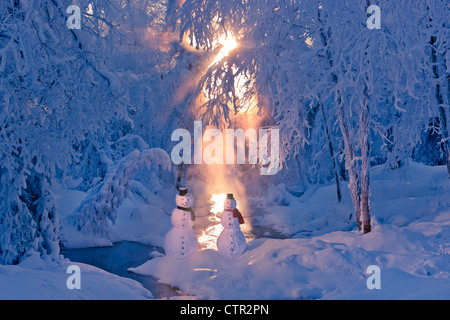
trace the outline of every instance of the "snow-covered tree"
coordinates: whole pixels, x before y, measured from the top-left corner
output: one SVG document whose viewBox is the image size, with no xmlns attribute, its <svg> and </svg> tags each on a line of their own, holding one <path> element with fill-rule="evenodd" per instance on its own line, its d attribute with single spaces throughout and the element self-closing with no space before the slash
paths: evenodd
<svg viewBox="0 0 450 320">
<path fill-rule="evenodd" d="M 156 88 L 156 81 L 147 83 L 148 90 L 136 93 L 134 83 L 150 78 L 145 74 L 138 76 L 131 74 L 124 61 L 137 61 L 144 66 L 145 56 L 136 50 L 147 38 L 149 28 L 155 27 L 156 21 L 164 21 L 164 2 L 130 1 L 89 1 L 81 0 L 76 3 L 81 8 L 81 29 L 69 29 L 66 22 L 70 15 L 66 11 L 73 1 L 63 0 L 8 0 L 0 2 L 0 241 L 0 263 L 17 263 L 30 249 L 56 257 L 58 253 L 59 229 L 56 205 L 52 195 L 52 186 L 57 177 L 71 177 L 76 181 L 82 181 L 79 187 L 86 191 L 101 181 L 118 153 L 113 148 L 122 137 L 133 133 L 133 115 L 139 116 L 135 108 L 140 108 L 139 97 L 146 96 L 148 102 L 151 89 Z M 147 57 L 153 55 L 146 72 L 153 73 L 164 60 L 160 57 L 168 54 L 163 50 L 154 47 L 147 51 Z M 140 68 L 137 63 L 133 68 Z"/>
<path fill-rule="evenodd" d="M 208 122 L 217 124 L 230 122 L 229 114 L 241 108 L 234 82 L 240 75 L 250 79 L 245 85 L 245 91 L 250 95 L 258 95 L 260 112 L 281 129 L 283 161 L 316 151 L 318 147 L 308 146 L 318 142 L 321 135 L 330 146 L 342 146 L 351 195 L 359 229 L 365 232 L 370 232 L 370 181 L 369 170 L 372 157 L 382 155 L 383 162 L 390 161 L 393 168 L 411 155 L 414 144 L 418 142 L 430 119 L 429 91 L 430 71 L 425 71 L 426 55 L 421 45 L 422 33 L 428 28 L 421 23 L 425 11 L 420 11 L 412 1 L 402 2 L 380 1 L 376 4 L 382 9 L 382 29 L 369 29 L 366 23 L 368 16 L 367 9 L 372 3 L 368 1 L 279 1 L 237 0 L 224 2 L 212 0 L 196 1 L 187 0 L 179 10 L 181 37 L 188 35 L 192 45 L 212 51 L 221 35 L 230 34 L 238 40 L 239 46 L 221 61 L 211 66 L 200 81 L 197 93 L 206 93 L 206 102 L 200 108 L 200 113 Z M 440 18 L 438 25 L 440 42 L 431 45 L 443 56 L 447 55 L 445 36 L 449 32 L 444 23 L 447 9 L 443 2 L 428 4 Z M 330 153 L 336 180 L 339 165 L 332 147 Z M 442 62 L 437 76 L 443 89 L 445 77 Z M 323 131 L 313 130 L 318 124 L 324 127 Z M 322 114 L 322 121 L 315 121 L 317 113 Z"/>
<path fill-rule="evenodd" d="M 426 1 L 420 7 L 424 13 L 421 23 L 421 30 L 426 41 L 426 51 L 429 55 L 429 61 L 423 60 L 424 64 L 428 64 L 428 69 L 432 69 L 432 80 L 430 81 L 434 87 L 432 109 L 437 111 L 439 118 L 438 132 L 441 137 L 442 150 L 446 160 L 447 170 L 450 178 L 450 127 L 449 123 L 450 111 L 450 55 L 449 51 L 450 25 L 448 17 L 450 13 L 450 4 L 446 1 Z"/>
<path fill-rule="evenodd" d="M 136 150 L 130 153 L 117 163 L 107 174 L 102 182 L 92 189 L 89 195 L 83 201 L 70 218 L 70 219 L 76 230 L 86 234 L 92 235 L 103 238 L 108 238 L 109 233 L 108 220 L 114 224 L 116 220 L 118 208 L 127 195 L 131 187 L 132 181 L 139 169 L 146 167 L 148 169 L 154 168 L 159 166 L 162 170 L 169 170 L 171 167 L 171 161 L 167 153 L 161 149 L 149 149 L 142 152 Z"/>
</svg>

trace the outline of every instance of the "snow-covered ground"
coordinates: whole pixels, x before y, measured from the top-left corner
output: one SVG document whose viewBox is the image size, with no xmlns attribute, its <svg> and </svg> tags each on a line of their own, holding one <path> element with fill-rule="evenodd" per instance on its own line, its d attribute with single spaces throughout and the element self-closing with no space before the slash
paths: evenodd
<svg viewBox="0 0 450 320">
<path fill-rule="evenodd" d="M 260 239 L 252 241 L 244 255 L 234 260 L 226 259 L 213 250 L 204 250 L 187 259 L 180 261 L 167 257 L 155 258 L 132 271 L 136 273 L 154 275 L 166 283 L 178 286 L 181 290 L 194 294 L 200 299 L 341 299 L 375 299 L 379 298 L 394 299 L 450 299 L 449 261 L 448 254 L 426 251 L 420 235 L 404 231 L 397 227 L 389 226 L 376 226 L 369 237 L 353 232 L 336 232 L 310 239 Z M 364 273 L 369 265 L 378 265 L 381 269 L 381 290 L 369 290 L 366 285 L 368 275 Z"/>
<path fill-rule="evenodd" d="M 179 287 L 182 291 L 192 293 L 200 299 L 422 299 L 450 299 L 450 191 L 445 167 L 430 167 L 415 163 L 410 163 L 396 171 L 387 170 L 384 165 L 372 169 L 372 191 L 373 229 L 371 233 L 364 235 L 356 231 L 346 231 L 355 227 L 354 217 L 348 220 L 352 207 L 349 194 L 345 192 L 343 202 L 337 204 L 334 185 L 320 186 L 298 198 L 288 193 L 283 186 L 278 186 L 269 199 L 263 199 L 269 213 L 256 219 L 258 224 L 272 227 L 276 231 L 285 234 L 290 239 L 258 239 L 250 242 L 244 255 L 234 260 L 226 259 L 211 249 L 200 251 L 188 259 L 178 260 L 163 256 L 150 260 L 140 267 L 132 269 L 133 272 L 155 276 L 165 283 Z M 368 290 L 366 283 L 369 276 L 366 272 L 369 265 L 378 265 L 381 271 L 381 289 Z M 283 203 L 274 206 L 270 203 Z"/>
<path fill-rule="evenodd" d="M 261 238 L 250 241 L 244 254 L 236 259 L 223 258 L 215 249 L 202 249 L 187 259 L 179 260 L 155 253 L 144 265 L 129 270 L 135 273 L 156 276 L 161 282 L 180 288 L 183 293 L 193 295 L 198 299 L 450 299 L 450 188 L 445 167 L 431 167 L 415 163 L 410 163 L 394 171 L 378 166 L 371 169 L 372 232 L 364 235 L 356 231 L 349 194 L 346 189 L 342 203 L 337 203 L 334 184 L 316 186 L 298 197 L 289 193 L 284 185 L 274 187 L 269 198 L 263 199 L 253 198 L 253 203 L 266 208 L 266 214 L 252 219 L 257 227 L 271 229 L 275 233 L 284 235 L 287 239 Z M 151 298 L 152 294 L 135 281 L 119 277 L 90 266 L 81 264 L 82 290 L 70 290 L 66 287 L 68 259 L 57 263 L 32 256 L 15 266 L 0 266 L 0 298 L 81 299 L 134 299 Z M 156 193 L 147 191 L 136 181 L 129 196 L 120 207 L 116 224 L 110 228 L 110 239 L 91 239 L 81 236 L 69 227 L 64 217 L 71 213 L 86 195 L 75 191 L 58 191 L 63 229 L 67 247 L 83 247 L 102 244 L 107 246 L 116 241 L 129 240 L 160 246 L 167 231 L 171 228 L 170 217 L 164 214 L 163 207 L 169 212 L 174 208 L 174 195 L 169 189 Z M 366 269 L 371 265 L 378 265 L 381 271 L 381 289 L 368 290 Z"/>
<path fill-rule="evenodd" d="M 44 260 L 36 255 L 31 255 L 24 260 L 18 265 L 0 265 L 0 300 L 67 300 L 71 299 L 112 300 L 153 299 L 153 295 L 139 283 L 130 279 L 114 275 L 92 266 L 84 264 L 71 262 L 67 259 L 57 262 Z M 69 265 L 77 265 L 80 269 L 80 289 L 69 289 L 66 283 L 69 277 L 73 275 L 73 272 L 67 273 Z"/>
</svg>

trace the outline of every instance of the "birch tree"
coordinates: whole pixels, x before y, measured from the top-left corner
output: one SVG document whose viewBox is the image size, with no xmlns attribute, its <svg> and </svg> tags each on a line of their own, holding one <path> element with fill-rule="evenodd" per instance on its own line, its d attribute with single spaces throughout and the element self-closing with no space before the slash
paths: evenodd
<svg viewBox="0 0 450 320">
<path fill-rule="evenodd" d="M 383 161 L 390 159 L 397 164 L 408 158 L 430 119 L 429 90 L 430 73 L 425 72 L 426 57 L 421 43 L 423 28 L 421 21 L 423 14 L 413 1 L 399 3 L 387 1 L 377 3 L 381 9 L 382 21 L 380 30 L 367 27 L 369 1 L 344 2 L 328 1 L 313 2 L 305 1 L 229 1 L 225 4 L 214 0 L 188 1 L 180 8 L 181 36 L 186 34 L 200 47 L 211 51 L 219 33 L 230 32 L 238 39 L 240 46 L 222 61 L 212 66 L 200 81 L 198 92 L 209 92 L 208 103 L 204 105 L 203 114 L 219 123 L 227 122 L 230 110 L 237 109 L 233 81 L 241 73 L 254 80 L 247 83 L 247 92 L 261 96 L 260 112 L 268 116 L 280 127 L 284 158 L 295 157 L 308 145 L 317 142 L 317 136 L 310 136 L 311 126 L 318 125 L 308 115 L 315 114 L 316 105 L 321 111 L 328 144 L 332 147 L 332 140 L 337 138 L 337 146 L 342 142 L 345 165 L 349 179 L 349 187 L 358 227 L 364 233 L 370 232 L 370 169 L 372 156 L 383 154 Z M 446 41 L 430 44 L 440 56 L 440 67 L 433 72 L 443 86 L 443 58 L 446 54 Z M 439 35 L 448 31 L 441 20 L 438 24 Z M 337 124 L 340 132 L 331 131 L 328 123 Z M 440 10 L 433 5 L 434 11 L 445 12 L 441 4 Z M 335 178 L 337 164 L 333 162 Z M 336 159 L 330 150 L 332 160 Z"/>
</svg>

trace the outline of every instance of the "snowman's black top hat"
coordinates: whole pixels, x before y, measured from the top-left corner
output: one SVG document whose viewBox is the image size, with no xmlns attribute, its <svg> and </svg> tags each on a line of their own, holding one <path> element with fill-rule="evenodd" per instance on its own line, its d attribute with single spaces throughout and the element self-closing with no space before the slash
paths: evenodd
<svg viewBox="0 0 450 320">
<path fill-rule="evenodd" d="M 227 195 L 227 199 L 234 199 L 234 198 L 232 193 L 228 193 Z"/>
<path fill-rule="evenodd" d="M 188 194 L 188 190 L 187 187 L 180 187 L 179 190 L 179 194 L 180 196 L 184 196 L 184 195 Z"/>
</svg>

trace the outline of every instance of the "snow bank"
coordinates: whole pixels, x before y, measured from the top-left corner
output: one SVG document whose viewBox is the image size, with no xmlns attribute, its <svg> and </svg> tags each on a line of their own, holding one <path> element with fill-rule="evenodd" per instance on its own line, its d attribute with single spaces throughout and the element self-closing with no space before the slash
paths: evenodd
<svg viewBox="0 0 450 320">
<path fill-rule="evenodd" d="M 343 199 L 341 203 L 337 203 L 335 186 L 329 185 L 307 191 L 303 196 L 298 198 L 288 192 L 285 186 L 281 184 L 268 193 L 270 195 L 265 199 L 254 199 L 253 203 L 259 203 L 265 208 L 268 213 L 263 216 L 254 218 L 257 225 L 269 227 L 275 231 L 289 237 L 296 236 L 302 237 L 307 236 L 314 236 L 338 230 L 352 230 L 356 225 L 355 219 L 350 217 L 353 210 L 350 195 L 347 189 L 343 194 Z"/>
<path fill-rule="evenodd" d="M 0 300 L 19 300 L 24 299 L 31 300 L 40 299 L 38 300 L 56 299 L 60 300 L 81 299 L 110 300 L 123 300 L 150 299 L 154 296 L 138 282 L 111 274 L 95 267 L 84 264 L 71 262 L 67 260 L 58 263 L 53 261 L 45 261 L 36 254 L 25 259 L 18 265 L 0 265 L 0 282 L 1 286 L 0 295 Z M 71 274 L 66 273 L 68 265 L 76 265 L 80 267 L 81 273 L 81 289 L 68 289 L 66 283 L 67 280 Z"/>
<path fill-rule="evenodd" d="M 165 256 L 155 258 L 138 267 L 128 270 L 135 273 L 155 276 L 162 282 L 178 287 L 184 292 L 196 295 L 198 299 L 360 299 L 450 299 L 450 258 L 448 254 L 425 251 L 428 242 L 421 233 L 407 232 L 398 227 L 380 225 L 375 227 L 369 236 L 354 232 L 337 232 L 309 239 L 258 239 L 249 243 L 247 250 L 242 256 L 235 259 L 224 258 L 214 250 L 203 250 L 184 260 L 177 260 Z M 381 290 L 369 290 L 366 285 L 367 275 L 367 267 L 375 264 L 381 268 Z M 424 274 L 423 268 L 426 264 L 437 266 L 432 273 Z"/>
<path fill-rule="evenodd" d="M 437 213 L 441 209 L 450 207 L 450 187 L 445 166 L 428 166 L 410 161 L 396 170 L 391 170 L 388 166 L 382 165 L 371 168 L 371 211 L 373 223 L 387 223 L 399 226 L 405 226 L 421 218 Z M 265 198 L 255 199 L 254 203 L 259 203 L 266 208 L 269 213 L 254 220 L 258 225 L 270 227 L 282 234 L 289 237 L 295 237 L 316 236 L 335 231 L 346 231 L 354 229 L 356 225 L 353 207 L 349 191 L 342 182 L 342 203 L 337 203 L 336 188 L 334 184 L 312 187 L 299 197 L 294 196 L 287 187 L 282 184 L 272 188 Z"/>
</svg>

